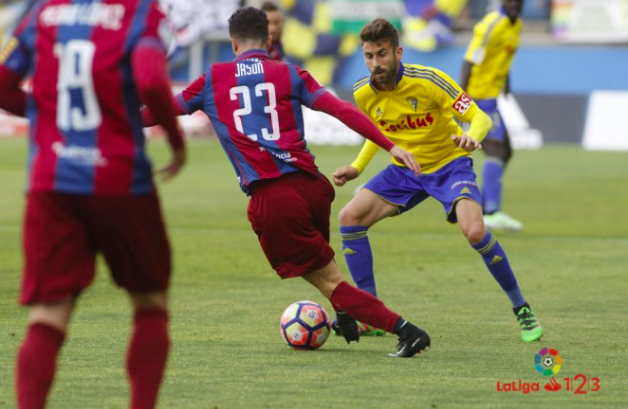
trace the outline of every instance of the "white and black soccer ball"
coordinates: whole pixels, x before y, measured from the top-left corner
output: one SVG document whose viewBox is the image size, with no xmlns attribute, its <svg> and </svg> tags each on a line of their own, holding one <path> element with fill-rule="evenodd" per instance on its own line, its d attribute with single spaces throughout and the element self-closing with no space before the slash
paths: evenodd
<svg viewBox="0 0 628 409">
<path fill-rule="evenodd" d="M 296 349 L 305 349 L 312 350 L 317 349 L 324 344 L 330 333 L 330 322 L 328 314 L 321 305 L 311 301 L 299 301 L 288 306 L 282 315 L 280 321 L 280 331 L 283 338 L 290 347 Z"/>
</svg>

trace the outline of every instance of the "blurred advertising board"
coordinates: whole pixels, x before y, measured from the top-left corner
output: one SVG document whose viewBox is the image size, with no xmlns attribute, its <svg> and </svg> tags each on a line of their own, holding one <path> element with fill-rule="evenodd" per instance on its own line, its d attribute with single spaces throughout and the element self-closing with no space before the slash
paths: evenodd
<svg viewBox="0 0 628 409">
<path fill-rule="evenodd" d="M 590 43 L 628 43 L 628 0 L 553 0 L 552 5 L 551 20 L 552 34 L 556 40 L 567 42 Z"/>
<path fill-rule="evenodd" d="M 405 12 L 405 3 L 401 0 L 329 0 L 329 8 L 332 21 L 332 33 L 338 35 L 354 33 L 359 33 L 363 26 L 376 18 L 384 18 L 388 20 L 399 29 L 401 28 L 401 19 Z"/>
</svg>

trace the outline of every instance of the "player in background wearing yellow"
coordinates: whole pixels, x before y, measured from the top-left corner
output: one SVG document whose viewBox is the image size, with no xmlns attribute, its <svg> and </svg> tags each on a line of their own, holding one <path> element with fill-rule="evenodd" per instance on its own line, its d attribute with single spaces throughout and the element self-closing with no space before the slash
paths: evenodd
<svg viewBox="0 0 628 409">
<path fill-rule="evenodd" d="M 524 224 L 501 211 L 503 174 L 507 164 L 512 157 L 512 150 L 508 134 L 497 106 L 497 99 L 502 90 L 507 97 L 510 93 L 509 70 L 519 43 L 519 36 L 522 26 L 519 16 L 522 9 L 523 0 L 501 0 L 502 6 L 499 10 L 489 13 L 475 26 L 473 39 L 466 52 L 462 73 L 461 86 L 492 119 L 493 127 L 482 144 L 486 157 L 482 174 L 483 185 L 482 198 L 485 225 L 491 230 L 521 231 Z"/>
<path fill-rule="evenodd" d="M 404 213 L 431 196 L 440 202 L 445 210 L 447 221 L 457 223 L 470 244 L 482 257 L 487 267 L 509 298 L 521 329 L 521 337 L 524 342 L 536 341 L 542 336 L 543 330 L 523 296 L 504 250 L 484 225 L 481 203 L 481 196 L 473 169 L 470 153 L 481 148 L 481 143 L 491 126 L 491 121 L 448 75 L 434 68 L 400 62 L 404 50 L 399 45 L 399 34 L 391 23 L 383 19 L 376 19 L 363 28 L 360 35 L 365 62 L 371 74 L 354 85 L 354 96 L 359 108 L 368 115 L 388 138 L 415 155 L 423 173 L 418 177 L 401 163 L 395 161 L 368 182 L 341 211 L 339 216 L 344 255 L 353 278 L 359 288 L 376 295 L 373 267 L 373 257 L 366 230 L 382 219 Z M 335 185 L 342 186 L 348 181 L 356 179 L 378 150 L 378 146 L 368 140 L 352 165 L 339 168 L 333 174 Z M 471 123 L 469 129 L 465 134 L 455 120 Z"/>
</svg>

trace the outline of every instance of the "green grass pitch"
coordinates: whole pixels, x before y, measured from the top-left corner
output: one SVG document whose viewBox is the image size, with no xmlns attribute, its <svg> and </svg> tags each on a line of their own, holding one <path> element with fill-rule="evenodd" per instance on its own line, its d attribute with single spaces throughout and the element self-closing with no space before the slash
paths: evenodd
<svg viewBox="0 0 628 409">
<path fill-rule="evenodd" d="M 216 141 L 199 140 L 191 142 L 189 164 L 177 179 L 159 186 L 176 259 L 171 294 L 171 329 L 173 345 L 158 407 L 178 409 L 277 408 L 625 408 L 628 401 L 628 319 L 628 155 L 624 153 L 590 153 L 573 146 L 549 146 L 537 151 L 517 151 L 506 177 L 505 210 L 525 223 L 523 234 L 497 234 L 517 274 L 522 289 L 547 331 L 541 343 L 522 344 L 508 300 L 455 226 L 446 224 L 440 203 L 430 200 L 403 216 L 383 221 L 371 230 L 379 295 L 390 307 L 430 331 L 433 348 L 413 359 L 396 360 L 385 357 L 396 345 L 396 337 L 365 338 L 349 346 L 334 336 L 317 352 L 293 351 L 283 344 L 277 323 L 284 308 L 295 300 L 316 300 L 332 311 L 328 302 L 302 280 L 280 281 L 268 265 L 246 220 L 247 199 L 239 190 L 232 168 Z M 123 364 L 130 326 L 130 310 L 124 293 L 114 288 L 102 263 L 95 284 L 81 296 L 59 363 L 59 372 L 48 403 L 51 409 L 126 408 L 128 392 Z M 24 199 L 26 140 L 5 138 L 0 140 L 0 408 L 14 408 L 14 356 L 25 331 L 26 310 L 16 304 L 21 269 L 20 228 Z M 564 388 L 554 393 L 542 389 L 548 380 L 534 370 L 534 355 L 545 345 L 559 350 L 564 362 L 557 378 Z M 338 166 L 350 163 L 359 147 L 312 147 L 322 171 L 328 175 Z M 332 220 L 332 243 L 344 274 L 350 278 L 341 254 L 335 215 L 351 197 L 356 182 L 337 191 Z M 565 391 L 563 378 L 582 374 L 600 379 L 600 391 L 579 395 Z M 497 382 L 540 382 L 540 392 L 497 392 Z M 149 148 L 156 164 L 164 164 L 169 154 L 163 141 L 152 141 Z M 360 180 L 364 181 L 388 163 L 381 151 Z M 474 154 L 479 165 L 483 154 Z"/>
</svg>

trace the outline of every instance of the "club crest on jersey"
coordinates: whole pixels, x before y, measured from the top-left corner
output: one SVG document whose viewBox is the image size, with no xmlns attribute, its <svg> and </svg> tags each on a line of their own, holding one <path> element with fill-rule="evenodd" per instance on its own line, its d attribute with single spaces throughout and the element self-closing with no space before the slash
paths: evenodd
<svg viewBox="0 0 628 409">
<path fill-rule="evenodd" d="M 464 115 L 468 110 L 471 106 L 473 101 L 472 100 L 466 93 L 462 92 L 461 94 L 456 100 L 452 106 L 460 115 Z"/>
<path fill-rule="evenodd" d="M 406 99 L 408 100 L 407 101 L 412 107 L 415 112 L 417 111 L 418 102 L 416 98 L 414 97 L 410 97 Z"/>
</svg>

